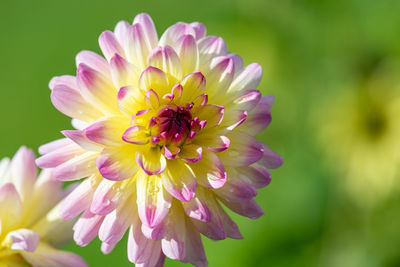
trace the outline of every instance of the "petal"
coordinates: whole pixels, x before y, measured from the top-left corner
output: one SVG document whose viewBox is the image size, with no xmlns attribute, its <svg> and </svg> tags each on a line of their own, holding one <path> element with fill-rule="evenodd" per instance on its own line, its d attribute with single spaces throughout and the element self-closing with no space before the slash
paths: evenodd
<svg viewBox="0 0 400 267">
<path fill-rule="evenodd" d="M 54 175 L 57 180 L 64 181 L 71 181 L 80 179 L 88 176 L 96 172 L 96 167 L 95 163 L 98 156 L 98 152 L 86 152 L 79 155 L 57 166 L 54 170 Z"/>
<path fill-rule="evenodd" d="M 190 103 L 191 100 L 200 95 L 203 93 L 206 87 L 206 80 L 202 73 L 197 71 L 196 71 L 185 76 L 180 83 L 183 87 L 183 89 L 181 99 L 181 103 L 186 104 L 186 103 Z"/>
<path fill-rule="evenodd" d="M 197 220 L 205 222 L 209 222 L 211 219 L 211 212 L 207 204 L 208 204 L 205 198 L 205 195 L 203 187 L 199 186 L 196 191 L 196 195 L 189 201 L 187 202 L 181 202 L 186 214 L 190 217 Z"/>
<path fill-rule="evenodd" d="M 161 241 L 162 249 L 163 253 L 168 257 L 172 259 L 179 260 L 183 260 L 185 257 L 185 241 L 186 233 L 185 220 L 184 213 L 181 208 L 173 206 L 169 214 L 168 219 L 168 227 L 164 237 Z"/>
<path fill-rule="evenodd" d="M 176 48 L 176 44 L 179 39 L 184 35 L 191 35 L 195 37 L 196 33 L 193 28 L 188 24 L 180 22 L 178 22 L 167 29 L 160 38 L 159 45 L 164 46 L 169 45 Z"/>
<path fill-rule="evenodd" d="M 270 184 L 272 177 L 270 173 L 266 167 L 261 164 L 260 165 L 258 162 L 248 167 L 243 167 L 237 168 L 237 171 L 243 175 L 247 177 L 248 180 L 252 182 L 253 186 L 257 188 L 261 188 L 266 186 Z"/>
<path fill-rule="evenodd" d="M 128 43 L 129 30 L 131 26 L 127 21 L 121 21 L 119 22 L 118 22 L 114 30 L 114 34 L 119 43 L 125 50 L 126 51 Z"/>
<path fill-rule="evenodd" d="M 194 23 L 190 23 L 190 24 L 195 32 L 195 36 L 196 40 L 198 40 L 204 37 L 206 33 L 206 28 L 202 23 L 196 22 L 192 22 Z"/>
<path fill-rule="evenodd" d="M 11 232 L 7 234 L 6 240 L 10 240 L 11 245 L 11 249 L 16 250 L 23 250 L 31 252 L 34 252 L 36 249 L 40 239 L 40 235 L 39 234 L 28 229 L 25 229 L 21 228 L 19 229 Z"/>
<path fill-rule="evenodd" d="M 58 250 L 42 242 L 38 246 L 35 252 L 33 253 L 22 251 L 21 254 L 23 257 L 30 265 L 35 266 L 57 267 L 62 266 L 86 267 L 88 266 L 83 259 L 79 256 L 75 254 L 69 252 Z"/>
<path fill-rule="evenodd" d="M 71 143 L 64 145 L 59 148 L 45 154 L 37 159 L 36 160 L 36 164 L 41 168 L 53 168 L 67 161 L 84 153 L 84 150 L 80 147 L 74 143 L 73 144 L 70 140 Z"/>
<path fill-rule="evenodd" d="M 248 115 L 247 116 L 247 111 L 243 110 L 227 110 L 224 115 L 224 118 L 222 122 L 219 126 L 221 126 L 219 127 L 228 131 L 231 131 L 243 123 L 247 119 Z M 240 127 L 243 128 L 245 127 Z"/>
<path fill-rule="evenodd" d="M 97 107 L 107 114 L 115 114 L 118 110 L 115 101 L 110 101 L 110 99 L 115 99 L 116 93 L 117 93 L 113 85 L 110 80 L 99 72 L 95 70 L 84 64 L 79 64 L 77 72 L 77 78 L 80 91 L 85 100 Z"/>
<path fill-rule="evenodd" d="M 186 225 L 186 229 L 185 250 L 185 257 L 183 261 L 184 262 L 188 262 L 198 267 L 206 267 L 208 266 L 208 262 L 205 253 L 200 234 L 199 233 L 191 223 L 187 219 Z"/>
<path fill-rule="evenodd" d="M 203 186 L 209 188 L 218 188 L 224 185 L 226 178 L 226 172 L 222 163 L 217 155 L 209 150 L 203 148 L 202 159 L 201 161 L 191 164 L 190 163 L 190 167 L 194 173 L 198 183 Z"/>
<path fill-rule="evenodd" d="M 177 54 L 173 48 L 169 46 L 162 47 L 158 46 L 150 53 L 147 59 L 147 65 L 155 67 L 164 71 L 167 75 L 171 75 L 176 81 L 180 80 L 182 76 L 182 67 L 181 62 Z"/>
<path fill-rule="evenodd" d="M 233 211 L 238 214 L 247 217 L 251 219 L 256 219 L 264 215 L 264 212 L 254 199 L 246 200 L 248 201 L 236 202 L 231 202 L 227 200 L 222 198 L 221 200 L 224 204 L 226 206 Z"/>
<path fill-rule="evenodd" d="M 116 88 L 120 88 L 124 86 L 132 85 L 137 86 L 138 81 L 140 76 L 140 73 L 136 66 L 135 66 L 124 59 L 124 58 L 117 54 L 116 54 L 111 58 L 110 62 L 110 66 L 111 76 L 114 84 Z"/>
<path fill-rule="evenodd" d="M 56 86 L 60 85 L 65 86 L 71 88 L 71 90 L 79 91 L 79 87 L 78 86 L 76 77 L 71 75 L 64 75 L 60 76 L 56 76 L 51 79 L 49 83 L 49 87 L 52 91 Z"/>
<path fill-rule="evenodd" d="M 130 127 L 130 119 L 124 116 L 110 116 L 108 117 L 104 117 L 98 120 L 85 129 L 84 132 L 86 136 L 89 140 L 102 145 L 107 146 L 120 146 L 124 144 L 121 138 L 126 130 L 126 129 Z"/>
<path fill-rule="evenodd" d="M 161 179 L 157 176 L 147 176 L 142 173 L 138 173 L 136 177 L 137 181 L 137 201 L 139 216 L 143 224 L 147 225 L 148 227 L 153 228 L 159 224 L 160 224 L 167 214 L 171 205 L 172 197 L 165 190 L 162 183 Z"/>
<path fill-rule="evenodd" d="M 177 160 L 168 161 L 168 167 L 161 175 L 163 185 L 168 192 L 173 196 L 179 200 L 184 201 L 190 201 L 194 196 L 196 191 L 197 185 L 196 178 L 192 170 L 187 164 L 182 161 Z"/>
<path fill-rule="evenodd" d="M 101 56 L 91 51 L 82 51 L 77 54 L 76 59 L 76 64 L 77 68 L 81 63 L 83 63 L 87 65 L 91 68 L 102 73 L 103 75 L 108 76 L 110 75 L 109 66 L 107 61 Z"/>
<path fill-rule="evenodd" d="M 150 89 L 148 89 L 145 94 L 145 99 L 144 99 L 147 105 L 148 106 L 155 110 L 157 110 L 160 104 L 160 101 L 158 95 L 154 90 Z"/>
<path fill-rule="evenodd" d="M 283 163 L 283 158 L 278 154 L 269 149 L 268 145 L 262 144 L 263 146 L 263 150 L 264 152 L 262 157 L 259 163 L 270 169 L 275 169 L 280 167 Z"/>
<path fill-rule="evenodd" d="M 149 142 L 149 138 L 147 134 L 146 128 L 142 126 L 136 125 L 134 125 L 126 130 L 122 136 L 122 139 L 126 142 L 134 144 L 139 144 L 139 145 L 148 143 Z"/>
<path fill-rule="evenodd" d="M 245 110 L 249 111 L 256 107 L 259 102 L 261 99 L 261 95 L 260 91 L 256 90 L 244 90 L 246 91 L 241 91 L 240 94 L 233 102 L 236 106 L 235 105 L 235 109 L 241 110 Z"/>
<path fill-rule="evenodd" d="M 63 133 L 62 134 L 74 142 L 82 148 L 86 150 L 93 151 L 101 151 L 103 147 L 95 143 L 88 139 L 83 130 L 65 130 L 61 132 Z"/>
<path fill-rule="evenodd" d="M 94 214 L 87 210 L 83 214 L 78 220 L 73 227 L 74 233 L 74 240 L 78 246 L 85 246 L 91 242 L 98 234 L 101 225 L 104 219 L 104 216 L 102 216 Z"/>
<path fill-rule="evenodd" d="M 198 41 L 198 45 L 200 56 L 199 55 L 200 61 L 200 66 L 207 63 L 212 58 L 219 56 L 225 55 L 227 52 L 225 41 L 221 38 L 217 36 L 206 36 Z"/>
<path fill-rule="evenodd" d="M 100 36 L 98 41 L 101 49 L 104 55 L 108 61 L 116 54 L 118 54 L 122 56 L 124 56 L 124 52 L 120 44 L 116 38 L 113 32 L 109 31 L 104 31 Z"/>
<path fill-rule="evenodd" d="M 90 211 L 95 214 L 102 215 L 106 215 L 115 209 L 121 194 L 119 187 L 122 184 L 119 182 L 117 182 L 106 179 L 102 179 L 94 193 L 92 202 L 90 207 Z"/>
<path fill-rule="evenodd" d="M 52 91 L 51 96 L 51 100 L 54 106 L 62 113 L 68 116 L 73 118 L 77 118 L 83 121 L 91 121 L 98 117 L 102 115 L 102 114 L 98 109 L 94 107 L 83 98 L 79 92 L 64 85 L 56 85 Z"/>
<path fill-rule="evenodd" d="M 99 233 L 99 239 L 104 242 L 110 244 L 115 244 L 121 240 L 126 231 L 133 221 L 134 217 L 132 213 L 132 204 L 135 203 L 133 199 L 129 198 L 122 203 L 118 204 L 120 205 L 116 209 L 106 216 L 100 228 Z"/>
<path fill-rule="evenodd" d="M 230 85 L 233 79 L 234 73 L 235 73 L 233 61 L 231 58 L 222 56 L 212 60 L 211 64 L 211 68 L 209 72 L 205 75 L 207 80 L 207 87 L 206 91 L 210 98 L 218 97 L 219 98 L 223 98 L 223 96 L 226 92 Z"/>
<path fill-rule="evenodd" d="M 202 152 L 202 147 L 194 144 L 189 144 L 184 146 L 183 146 L 179 154 L 179 158 L 189 163 L 193 163 L 197 162 L 201 160 Z"/>
<path fill-rule="evenodd" d="M 196 40 L 192 35 L 183 35 L 179 41 L 178 43 L 178 47 L 177 52 L 179 56 L 181 64 L 182 64 L 182 70 L 184 75 L 196 71 L 198 68 L 199 57 L 199 53 L 197 45 Z"/>
<path fill-rule="evenodd" d="M 48 143 L 40 146 L 38 150 L 40 154 L 45 154 L 57 149 L 65 146 L 66 145 L 71 144 L 72 142 L 66 138 L 62 138 Z"/>
<path fill-rule="evenodd" d="M 130 261 L 134 263 L 138 266 L 138 264 L 143 263 L 143 266 L 159 266 L 155 265 L 161 257 L 161 242 L 152 240 L 145 237 L 142 233 L 140 227 L 140 223 L 138 219 L 131 225 L 128 240 L 128 257 Z"/>
<path fill-rule="evenodd" d="M 165 93 L 169 93 L 166 91 L 171 89 L 168 86 L 168 79 L 165 73 L 161 70 L 157 68 L 150 66 L 145 69 L 141 75 L 140 79 L 139 80 L 139 86 L 141 90 L 147 91 L 148 89 L 152 89 L 160 95 L 164 95 Z"/>
<path fill-rule="evenodd" d="M 252 63 L 242 70 L 242 72 L 238 74 L 234 81 L 232 83 L 228 91 L 230 92 L 247 90 L 252 89 L 256 89 L 261 79 L 262 75 L 262 67 L 256 63 Z"/>
<path fill-rule="evenodd" d="M 143 110 L 147 107 L 144 106 L 144 92 L 141 90 L 135 87 L 130 86 L 126 86 L 121 88 L 118 93 L 117 100 L 118 106 L 121 111 L 126 115 L 130 117 L 131 116 L 136 114 L 139 110 Z"/>
<path fill-rule="evenodd" d="M 99 171 L 103 177 L 114 181 L 123 180 L 129 178 L 135 174 L 139 170 L 139 166 L 135 163 L 134 155 L 135 151 L 129 146 L 123 146 L 119 147 L 109 147 L 104 149 L 99 156 L 97 160 L 97 167 Z"/>
<path fill-rule="evenodd" d="M 214 127 L 218 125 L 222 122 L 224 117 L 225 109 L 223 106 L 217 105 L 206 105 L 195 115 L 198 116 L 200 120 L 206 120 L 207 122 L 205 129 L 213 128 Z"/>
<path fill-rule="evenodd" d="M 128 35 L 128 39 L 127 56 L 130 62 L 137 66 L 140 70 L 144 69 L 146 65 L 146 61 L 149 54 L 153 47 L 148 40 L 142 24 L 137 23 L 130 27 Z"/>
<path fill-rule="evenodd" d="M 145 38 L 150 45 L 151 48 L 153 48 L 157 45 L 158 41 L 158 38 L 156 30 L 153 21 L 149 15 L 145 13 L 142 13 L 137 15 L 134 19 L 133 24 L 139 23 L 142 27 Z"/>
<path fill-rule="evenodd" d="M 255 107 L 255 108 L 250 111 L 248 115 L 248 117 L 246 121 L 241 128 L 245 131 L 251 135 L 255 135 L 257 134 L 266 128 L 270 123 L 272 119 L 271 114 L 271 102 L 273 102 L 273 97 L 271 96 L 265 96 L 261 98 L 261 99 Z"/>
<path fill-rule="evenodd" d="M 22 203 L 19 195 L 14 185 L 10 183 L 6 183 L 0 187 L 0 206 L 1 230 L 5 232 L 10 228 L 16 225 L 20 221 L 22 214 Z"/>
<path fill-rule="evenodd" d="M 136 157 L 136 161 L 146 174 L 151 175 L 156 175 L 161 173 L 165 170 L 166 166 L 166 160 L 163 154 L 156 148 L 147 147 L 142 151 L 137 151 L 135 157 Z"/>
<path fill-rule="evenodd" d="M 160 240 L 164 237 L 166 225 L 164 221 L 163 221 L 153 228 L 151 228 L 144 224 L 142 224 L 141 228 L 143 235 L 144 235 L 148 238 L 154 240 Z"/>
<path fill-rule="evenodd" d="M 98 184 L 100 179 L 94 176 L 92 176 L 86 179 L 75 188 L 62 202 L 60 208 L 60 213 L 62 217 L 66 220 L 70 220 L 79 215 L 83 211 L 89 208 L 92 197 L 95 190 Z"/>
<path fill-rule="evenodd" d="M 262 158 L 264 150 L 262 144 L 258 141 L 252 136 L 245 133 L 241 131 L 232 131 L 228 136 L 231 142 L 229 149 L 218 154 L 224 164 L 231 166 L 247 166 L 251 164 L 256 162 Z"/>
<path fill-rule="evenodd" d="M 212 151 L 216 153 L 224 151 L 229 148 L 230 142 L 229 138 L 225 136 L 218 135 L 212 134 L 201 134 L 195 137 L 194 141 L 195 143 L 204 147 L 206 147 Z"/>
<path fill-rule="evenodd" d="M 213 190 L 221 199 L 225 199 L 231 202 L 237 202 L 246 201 L 253 198 L 257 195 L 257 190 L 247 178 L 247 177 L 242 175 L 233 168 L 229 168 L 227 174 L 227 181 L 223 187 Z"/>
<path fill-rule="evenodd" d="M 37 168 L 35 162 L 35 155 L 33 151 L 25 147 L 21 147 L 17 152 L 13 158 L 11 162 L 11 175 L 15 186 L 20 196 L 22 201 L 27 201 L 30 199 L 37 176 Z"/>
</svg>

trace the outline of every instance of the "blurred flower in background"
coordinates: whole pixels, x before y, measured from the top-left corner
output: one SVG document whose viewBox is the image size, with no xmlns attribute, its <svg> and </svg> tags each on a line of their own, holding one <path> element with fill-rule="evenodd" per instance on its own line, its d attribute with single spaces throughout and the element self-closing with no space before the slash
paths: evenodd
<svg viewBox="0 0 400 267">
<path fill-rule="evenodd" d="M 0 266 L 24 266 L 28 265 L 45 267 L 70 266 L 82 267 L 87 266 L 81 257 L 72 253 L 56 249 L 55 247 L 60 246 L 72 240 L 72 221 L 64 221 L 59 214 L 57 204 L 68 193 L 62 189 L 62 183 L 55 180 L 50 171 L 45 169 L 37 178 L 37 172 L 34 153 L 22 146 L 11 161 L 7 158 L 0 161 Z"/>
<path fill-rule="evenodd" d="M 270 169 L 279 168 L 284 160 L 254 137 L 268 126 L 271 121 L 272 96 L 264 96 L 257 90 L 262 74 L 262 67 L 255 63 L 243 67 L 242 57 L 228 52 L 224 39 L 207 34 L 204 25 L 197 23 L 178 23 L 168 28 L 159 39 L 152 20 L 147 14 L 138 14 L 131 25 L 124 21 L 118 23 L 114 31 L 106 31 L 99 36 L 99 44 L 105 58 L 85 50 L 76 56 L 77 76 L 57 76 L 50 82 L 52 104 L 60 111 L 73 118 L 73 124 L 77 130 L 63 131 L 66 138 L 42 146 L 39 151 L 44 155 L 36 161 L 42 168 L 54 168 L 54 176 L 61 181 L 70 181 L 88 177 L 63 202 L 61 212 L 65 219 L 71 219 L 84 212 L 74 227 L 74 239 L 80 246 L 86 246 L 98 233 L 104 253 L 110 253 L 129 228 L 128 255 L 130 261 L 145 266 L 162 266 L 166 257 L 201 266 L 208 265 L 202 243 L 200 233 L 213 240 L 221 240 L 227 238 L 242 239 L 242 234 L 221 205 L 240 215 L 255 219 L 264 214 L 254 198 L 258 189 L 269 185 L 271 178 Z"/>
<path fill-rule="evenodd" d="M 363 207 L 371 207 L 386 200 L 389 194 L 398 191 L 400 184 L 399 178 L 400 156 L 400 81 L 399 77 L 400 69 L 390 60 L 382 62 L 381 60 L 371 59 L 367 66 L 360 67 L 360 74 L 352 84 L 344 86 L 336 96 L 330 98 L 328 102 L 323 104 L 319 113 L 319 122 L 320 128 L 319 137 L 331 163 L 332 168 L 338 175 L 337 185 L 343 188 L 357 204 Z"/>
</svg>

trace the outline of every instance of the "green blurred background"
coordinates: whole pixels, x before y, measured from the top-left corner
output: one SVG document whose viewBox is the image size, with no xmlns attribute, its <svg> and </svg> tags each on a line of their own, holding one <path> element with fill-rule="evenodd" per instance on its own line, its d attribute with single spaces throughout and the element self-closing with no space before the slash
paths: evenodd
<svg viewBox="0 0 400 267">
<path fill-rule="evenodd" d="M 400 266 L 400 199 L 397 169 L 391 174 L 392 180 L 384 194 L 369 194 L 375 189 L 372 185 L 361 198 L 354 195 L 343 185 L 354 177 L 346 171 L 348 159 L 345 153 L 335 152 L 348 132 L 361 137 L 365 131 L 380 132 L 372 141 L 365 142 L 367 154 L 378 146 L 386 128 L 380 124 L 399 125 L 395 118 L 378 117 L 378 123 L 366 128 L 356 126 L 349 120 L 343 135 L 333 135 L 332 140 L 320 133 L 339 109 L 350 115 L 359 111 L 351 104 L 342 106 L 340 99 L 351 92 L 355 92 L 355 98 L 359 103 L 359 93 L 377 72 L 383 72 L 384 80 L 395 81 L 400 74 L 397 67 L 400 56 L 400 1 L 346 0 L 265 0 L 139 1 L 87 1 L 21 0 L 17 1 L 2 1 L 0 11 L 1 42 L 0 81 L 0 113 L 2 124 L 0 136 L 0 156 L 10 156 L 23 144 L 35 149 L 40 145 L 61 136 L 60 130 L 71 128 L 69 119 L 57 111 L 50 102 L 48 84 L 51 76 L 75 73 L 74 56 L 81 50 L 87 49 L 99 52 L 97 38 L 102 31 L 113 28 L 119 20 L 132 21 L 137 13 L 146 12 L 151 15 L 160 34 L 170 25 L 178 21 L 200 21 L 207 26 L 208 34 L 220 35 L 225 39 L 230 51 L 240 54 L 246 63 L 257 62 L 263 66 L 264 74 L 260 87 L 263 93 L 276 95 L 276 101 L 273 110 L 273 123 L 258 137 L 285 158 L 285 164 L 280 169 L 273 171 L 273 180 L 270 186 L 261 190 L 257 198 L 267 214 L 255 221 L 233 215 L 245 239 L 214 242 L 203 238 L 210 266 L 325 266 L 351 267 Z M 109 256 L 100 253 L 100 243 L 97 239 L 84 249 L 71 244 L 65 247 L 82 255 L 91 266 L 131 266 L 126 255 L 126 237 Z M 399 83 L 390 82 L 387 90 L 399 92 Z M 371 177 L 382 184 L 386 183 L 386 175 Z M 400 164 L 393 152 L 389 157 L 391 165 Z M 166 266 L 184 266 L 179 262 L 166 260 Z M 381 65 L 390 65 L 391 71 L 382 70 Z M 390 140 L 394 145 L 400 142 L 394 138 Z M 380 153 L 381 160 L 386 161 L 385 154 Z M 340 128 L 343 124 L 337 123 L 334 127 Z M 355 170 L 366 168 L 357 165 Z M 381 109 L 386 108 L 384 100 Z M 360 171 L 361 182 L 364 174 Z"/>
</svg>

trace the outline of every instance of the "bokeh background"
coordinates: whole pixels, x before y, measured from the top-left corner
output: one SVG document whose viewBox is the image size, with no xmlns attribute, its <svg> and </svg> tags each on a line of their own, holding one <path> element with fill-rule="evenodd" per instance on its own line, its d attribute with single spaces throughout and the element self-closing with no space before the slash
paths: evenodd
<svg viewBox="0 0 400 267">
<path fill-rule="evenodd" d="M 243 235 L 244 240 L 225 240 L 217 243 L 203 238 L 210 266 L 283 266 L 360 267 L 400 266 L 400 203 L 399 182 L 400 104 L 400 0 L 268 0 L 136 1 L 104 0 L 88 1 L 21 0 L 1 2 L 0 11 L 0 116 L 1 120 L 0 143 L 0 157 L 11 156 L 22 143 L 37 150 L 39 145 L 62 136 L 59 131 L 70 128 L 70 121 L 50 104 L 48 82 L 52 76 L 76 73 L 74 57 L 80 50 L 87 49 L 99 52 L 97 38 L 102 31 L 113 28 L 120 19 L 131 21 L 137 13 L 146 12 L 153 17 L 159 34 L 176 21 L 201 21 L 207 26 L 209 34 L 221 35 L 225 40 L 230 51 L 240 54 L 247 64 L 257 62 L 263 66 L 264 74 L 260 87 L 263 93 L 276 95 L 272 125 L 258 137 L 286 158 L 283 167 L 274 171 L 272 184 L 259 192 L 257 199 L 267 214 L 255 221 L 234 215 Z M 132 266 L 126 258 L 126 237 L 110 255 L 104 255 L 99 251 L 100 243 L 97 239 L 84 249 L 71 244 L 64 248 L 81 254 L 91 266 Z M 179 262 L 166 260 L 166 266 L 184 266 Z"/>
</svg>

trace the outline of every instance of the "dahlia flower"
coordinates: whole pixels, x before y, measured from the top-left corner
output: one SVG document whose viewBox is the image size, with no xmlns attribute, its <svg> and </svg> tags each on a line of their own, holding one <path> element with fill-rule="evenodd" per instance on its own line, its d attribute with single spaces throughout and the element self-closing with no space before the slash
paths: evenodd
<svg viewBox="0 0 400 267">
<path fill-rule="evenodd" d="M 118 23 L 114 31 L 104 31 L 98 39 L 104 57 L 89 51 L 80 52 L 76 57 L 77 75 L 54 77 L 50 83 L 52 104 L 61 112 L 73 118 L 74 130 L 62 131 L 66 138 L 44 145 L 39 149 L 43 156 L 36 161 L 43 168 L 54 168 L 55 177 L 64 182 L 88 177 L 67 197 L 61 208 L 62 216 L 68 220 L 82 214 L 74 227 L 74 238 L 78 245 L 86 246 L 97 234 L 102 242 L 102 252 L 109 253 L 129 227 L 128 260 L 141 266 L 161 266 L 166 257 L 206 267 L 207 261 L 202 244 L 200 233 L 214 240 L 242 237 L 237 226 L 227 214 L 221 204 L 241 215 L 255 219 L 264 213 L 254 200 L 258 188 L 268 185 L 272 176 L 267 169 L 280 167 L 283 159 L 253 137 L 271 122 L 272 96 L 262 97 L 257 88 L 263 70 L 257 63 L 244 67 L 242 59 L 237 55 L 228 52 L 224 40 L 216 36 L 206 36 L 206 28 L 200 23 L 177 23 L 166 30 L 159 40 L 152 19 L 146 14 L 138 14 L 131 25 L 124 21 Z"/>
<path fill-rule="evenodd" d="M 37 171 L 35 163 L 35 154 L 31 151 L 22 146 L 11 161 L 7 158 L 0 161 L 0 266 L 24 266 L 28 265 L 45 267 L 72 266 L 76 267 L 87 266 L 83 259 L 74 254 L 54 248 L 72 239 L 71 222 L 64 221 L 59 215 L 58 210 L 53 207 L 67 194 L 62 189 L 62 183 L 54 180 L 50 170 L 44 170 L 37 179 Z"/>
<path fill-rule="evenodd" d="M 339 184 L 354 202 L 366 208 L 372 207 L 387 198 L 390 194 L 399 190 L 398 177 L 400 173 L 400 144 L 398 136 L 400 135 L 400 97 L 398 73 L 400 68 L 385 63 L 380 68 L 376 67 L 367 77 L 362 77 L 361 81 L 346 87 L 331 105 L 324 105 L 321 112 L 316 112 L 321 115 L 319 119 L 320 125 L 319 138 L 334 169 L 343 177 L 343 182 Z"/>
</svg>

